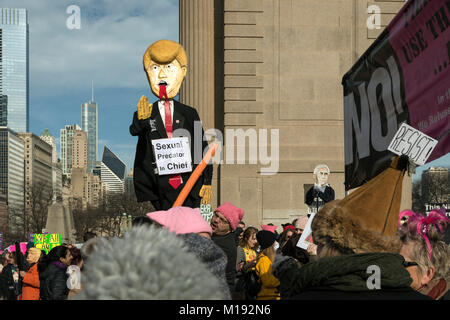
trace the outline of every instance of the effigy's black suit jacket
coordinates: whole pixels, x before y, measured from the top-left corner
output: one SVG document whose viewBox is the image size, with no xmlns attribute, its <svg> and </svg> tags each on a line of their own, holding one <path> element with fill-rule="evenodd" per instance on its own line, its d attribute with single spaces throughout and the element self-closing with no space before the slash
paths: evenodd
<svg viewBox="0 0 450 320">
<path fill-rule="evenodd" d="M 152 148 L 152 140 L 159 139 L 168 138 L 158 107 L 158 101 L 153 103 L 152 112 L 150 118 L 138 121 L 137 112 L 134 112 L 132 124 L 130 126 L 130 133 L 134 136 L 138 136 L 138 140 L 135 157 L 133 177 L 136 197 L 138 202 L 149 201 L 174 202 L 183 188 L 190 176 L 191 172 L 181 173 L 182 183 L 176 190 L 169 183 L 169 175 L 159 175 L 155 174 L 154 166 L 155 160 Z M 204 138 L 204 131 L 201 125 L 199 116 L 196 110 L 173 99 L 174 110 L 173 115 L 173 132 L 178 129 L 185 129 L 190 135 L 190 140 L 192 167 L 192 173 L 203 157 L 203 152 L 208 145 Z M 188 197 L 191 201 L 199 199 L 199 193 L 202 185 L 211 185 L 213 170 L 211 162 L 205 169 L 201 177 L 197 180 Z M 197 136 L 194 136 L 194 122 L 199 120 L 198 124 L 201 128 L 201 138 L 199 129 L 196 130 Z M 190 202 L 187 198 L 186 203 Z M 194 156 L 197 151 L 197 157 Z"/>
</svg>

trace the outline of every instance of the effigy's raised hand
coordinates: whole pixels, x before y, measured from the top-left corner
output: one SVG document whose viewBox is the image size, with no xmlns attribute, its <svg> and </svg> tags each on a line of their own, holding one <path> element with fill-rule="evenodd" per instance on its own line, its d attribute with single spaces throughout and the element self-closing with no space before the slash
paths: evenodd
<svg viewBox="0 0 450 320">
<path fill-rule="evenodd" d="M 142 95 L 137 105 L 137 109 L 138 119 L 141 120 L 149 118 L 152 112 L 152 104 L 149 104 L 149 101 L 147 97 L 146 96 Z"/>
<path fill-rule="evenodd" d="M 206 205 L 210 203 L 211 202 L 212 192 L 212 187 L 209 185 L 203 185 L 199 193 L 199 196 L 202 198 L 201 203 Z"/>
</svg>

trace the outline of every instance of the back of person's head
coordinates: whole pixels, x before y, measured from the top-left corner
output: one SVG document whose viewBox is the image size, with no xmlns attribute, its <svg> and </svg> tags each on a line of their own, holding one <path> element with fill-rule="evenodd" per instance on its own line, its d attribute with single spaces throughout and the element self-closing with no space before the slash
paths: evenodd
<svg viewBox="0 0 450 320">
<path fill-rule="evenodd" d="M 68 248 L 66 246 L 60 245 L 62 246 L 57 246 L 51 249 L 49 253 L 43 257 L 41 259 L 39 263 L 38 262 L 38 267 L 39 273 L 41 273 L 46 270 L 49 264 L 56 261 L 60 261 L 60 258 L 64 258 L 66 257 Z"/>
<path fill-rule="evenodd" d="M 82 259 L 83 259 L 85 263 L 95 250 L 96 249 L 96 245 L 101 241 L 102 237 L 96 237 L 94 238 L 93 238 L 84 243 L 80 250 Z"/>
<path fill-rule="evenodd" d="M 85 263 L 85 275 L 82 279 L 83 291 L 75 296 L 75 300 L 161 300 L 184 300 L 189 299 L 200 300 L 219 299 L 223 297 L 218 280 L 194 254 L 189 252 L 185 242 L 173 233 L 165 229 L 143 226 L 138 226 L 126 232 L 122 238 L 100 239 L 94 254 Z"/>
<path fill-rule="evenodd" d="M 88 232 L 85 233 L 83 237 L 83 241 L 86 242 L 93 238 L 97 237 L 97 235 L 93 232 L 88 231 Z"/>
<path fill-rule="evenodd" d="M 150 226 L 150 225 L 154 224 L 154 221 L 147 216 L 137 216 L 139 217 L 135 217 L 132 222 L 132 227 L 140 226 L 142 225 L 146 225 Z"/>
<path fill-rule="evenodd" d="M 76 247 L 73 247 L 69 249 L 72 257 L 71 264 L 72 265 L 78 265 L 82 260 L 81 250 Z"/>
<path fill-rule="evenodd" d="M 300 234 L 293 234 L 286 243 L 281 250 L 282 254 L 285 256 L 289 256 L 294 258 L 302 264 L 305 264 L 309 262 L 309 255 L 307 251 L 297 246 L 297 244 L 301 236 Z"/>
</svg>

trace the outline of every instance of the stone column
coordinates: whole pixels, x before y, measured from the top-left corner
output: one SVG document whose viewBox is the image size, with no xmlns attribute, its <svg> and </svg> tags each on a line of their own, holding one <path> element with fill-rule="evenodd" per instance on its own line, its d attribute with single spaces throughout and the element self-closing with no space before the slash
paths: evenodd
<svg viewBox="0 0 450 320">
<path fill-rule="evenodd" d="M 179 0 L 179 25 L 180 43 L 185 48 L 188 58 L 188 65 L 186 77 L 180 91 L 180 101 L 185 104 L 197 109 L 205 130 L 214 127 L 214 1 L 208 0 Z"/>
<path fill-rule="evenodd" d="M 187 74 L 180 91 L 180 101 L 196 109 L 202 122 L 205 131 L 211 128 L 223 129 L 220 125 L 215 123 L 215 110 L 219 112 L 216 116 L 223 118 L 223 109 L 221 114 L 220 102 L 216 107 L 215 99 L 221 99 L 223 95 L 218 87 L 223 83 L 223 78 L 219 81 L 215 82 L 215 73 L 220 72 L 220 69 L 215 69 L 215 45 L 220 44 L 215 42 L 215 0 L 179 0 L 179 38 L 180 43 L 184 48 L 187 54 L 188 62 Z M 213 194 L 211 202 L 212 210 L 216 209 L 219 200 L 218 196 L 219 192 L 220 169 L 218 165 L 214 165 L 214 170 L 212 182 Z M 209 142 L 214 140 L 213 136 L 207 135 Z"/>
</svg>

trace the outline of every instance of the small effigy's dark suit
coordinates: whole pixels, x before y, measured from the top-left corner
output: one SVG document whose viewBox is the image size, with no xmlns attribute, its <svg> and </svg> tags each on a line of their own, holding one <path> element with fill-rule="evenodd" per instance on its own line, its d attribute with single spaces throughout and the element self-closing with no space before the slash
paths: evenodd
<svg viewBox="0 0 450 320">
<path fill-rule="evenodd" d="M 152 140 L 159 139 L 168 138 L 165 127 L 160 114 L 158 106 L 158 101 L 153 103 L 151 115 L 148 119 L 139 120 L 136 112 L 134 112 L 132 124 L 130 126 L 130 133 L 134 136 L 138 136 L 138 140 L 134 164 L 134 170 L 133 177 L 136 197 L 138 202 L 151 201 L 156 210 L 165 210 L 170 209 L 192 173 L 191 172 L 181 173 L 182 183 L 175 190 L 169 183 L 169 179 L 170 175 L 159 175 L 154 172 L 156 168 L 154 154 L 152 148 Z M 202 127 L 201 134 L 201 140 L 194 136 L 194 125 L 195 121 L 201 121 L 196 110 L 173 99 L 174 112 L 173 110 L 173 132 L 178 129 L 184 129 L 188 131 L 190 135 L 191 156 L 192 164 L 192 171 L 194 171 L 197 165 L 201 160 L 203 156 L 203 152 L 208 145 L 204 137 L 204 132 Z M 200 198 L 199 193 L 202 185 L 211 185 L 213 170 L 211 162 L 206 167 L 201 176 L 197 181 L 185 201 L 183 205 L 194 208 L 200 207 Z M 197 149 L 197 160 L 193 152 Z M 194 158 L 198 162 L 194 164 Z"/>
</svg>

